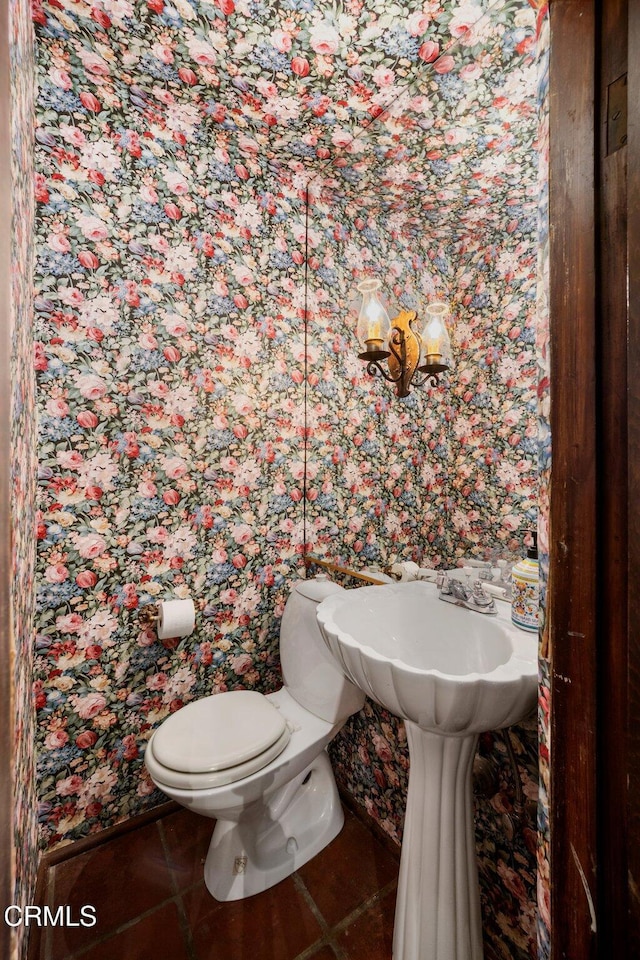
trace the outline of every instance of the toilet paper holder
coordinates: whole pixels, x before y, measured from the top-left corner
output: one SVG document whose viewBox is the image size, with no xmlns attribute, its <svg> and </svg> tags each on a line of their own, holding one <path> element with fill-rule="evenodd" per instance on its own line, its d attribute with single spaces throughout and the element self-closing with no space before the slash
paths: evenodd
<svg viewBox="0 0 640 960">
<path fill-rule="evenodd" d="M 162 641 L 190 636 L 194 632 L 196 612 L 193 600 L 189 598 L 163 600 L 155 604 L 149 603 L 141 608 L 137 618 L 144 629 L 155 629 L 158 639 Z"/>
<path fill-rule="evenodd" d="M 159 614 L 157 605 L 149 603 L 145 605 L 139 610 L 138 617 L 139 623 L 145 628 L 155 627 L 159 620 Z"/>
</svg>

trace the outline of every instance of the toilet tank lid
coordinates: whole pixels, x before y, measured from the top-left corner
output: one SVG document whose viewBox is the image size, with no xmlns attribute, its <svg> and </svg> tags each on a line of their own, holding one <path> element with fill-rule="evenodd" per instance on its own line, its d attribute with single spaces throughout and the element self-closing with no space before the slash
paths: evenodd
<svg viewBox="0 0 640 960">
<path fill-rule="evenodd" d="M 344 590 L 340 585 L 332 581 L 325 574 L 319 574 L 313 578 L 299 581 L 295 584 L 295 590 L 302 596 L 306 598 L 319 603 L 327 597 Z"/>
<path fill-rule="evenodd" d="M 203 773 L 226 769 L 249 760 L 264 752 L 281 737 L 286 727 L 286 721 L 275 706 L 262 694 L 255 691 L 231 691 L 206 697 L 190 703 L 166 719 L 154 733 L 153 754 L 160 764 L 173 770 L 188 773 Z"/>
</svg>

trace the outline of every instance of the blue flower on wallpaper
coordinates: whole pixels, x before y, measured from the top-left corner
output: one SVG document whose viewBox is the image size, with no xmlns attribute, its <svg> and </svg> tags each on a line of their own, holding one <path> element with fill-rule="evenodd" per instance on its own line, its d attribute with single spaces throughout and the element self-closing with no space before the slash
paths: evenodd
<svg viewBox="0 0 640 960">
<path fill-rule="evenodd" d="M 43 440 L 49 440 L 55 442 L 67 439 L 77 432 L 77 424 L 70 418 L 54 418 L 42 417 L 40 421 L 40 433 Z"/>
<path fill-rule="evenodd" d="M 82 102 L 78 96 L 70 92 L 64 91 L 56 87 L 44 86 L 40 89 L 39 98 L 39 102 L 43 109 L 51 109 L 61 114 L 70 114 L 83 109 Z"/>
<path fill-rule="evenodd" d="M 299 141 L 291 143 L 290 147 L 290 151 L 293 156 L 313 158 L 316 154 L 316 149 L 311 145 Z"/>
<path fill-rule="evenodd" d="M 143 350 L 134 352 L 131 356 L 131 367 L 133 370 L 148 371 L 154 371 L 165 365 L 165 359 L 162 353 L 157 350 Z"/>
<path fill-rule="evenodd" d="M 176 8 L 169 4 L 166 4 L 159 18 L 160 22 L 164 24 L 168 28 L 180 29 L 182 27 L 183 23 L 182 19 Z"/>
<path fill-rule="evenodd" d="M 330 381 L 319 382 L 317 388 L 317 392 L 328 399 L 335 398 L 338 393 L 338 388 L 336 384 Z M 329 355 L 331 351 L 331 348 L 327 344 L 326 350 Z M 346 341 L 344 341 L 345 345 L 346 347 Z"/>
<path fill-rule="evenodd" d="M 80 755 L 80 751 L 74 746 L 68 745 L 40 755 L 37 761 L 37 768 L 39 776 L 55 775 L 68 767 L 72 760 L 76 759 Z"/>
<path fill-rule="evenodd" d="M 281 53 L 277 52 L 275 48 L 266 44 L 256 47 L 252 53 L 250 58 L 266 71 L 289 73 L 291 69 L 288 57 Z"/>
<path fill-rule="evenodd" d="M 144 520 L 154 518 L 164 506 L 162 499 L 155 497 L 150 498 L 142 498 L 133 500 L 131 507 L 131 511 L 132 519 L 137 520 Z"/>
<path fill-rule="evenodd" d="M 363 235 L 369 242 L 375 246 L 380 246 L 381 242 L 380 234 L 377 226 L 366 225 L 363 230 Z"/>
<path fill-rule="evenodd" d="M 129 666 L 130 671 L 135 674 L 139 671 L 143 671 L 151 667 L 155 667 L 159 658 L 164 654 L 164 649 L 159 643 L 155 643 L 147 647 L 139 648 L 134 649 L 131 656 Z"/>
<path fill-rule="evenodd" d="M 38 587 L 36 595 L 36 604 L 38 610 L 56 609 L 62 605 L 69 602 L 76 593 L 75 585 L 68 583 L 62 584 L 54 584 L 42 585 Z"/>
<path fill-rule="evenodd" d="M 46 371 L 44 371 L 41 378 L 43 382 L 56 380 L 65 378 L 68 372 L 68 366 L 55 359 L 50 362 Z"/>
<path fill-rule="evenodd" d="M 275 515 L 285 513 L 293 506 L 293 502 L 289 496 L 285 495 L 271 498 L 269 501 L 269 508 Z"/>
<path fill-rule="evenodd" d="M 316 6 L 315 0 L 285 0 L 285 7 L 295 11 L 312 12 Z"/>
<path fill-rule="evenodd" d="M 473 310 L 478 310 L 484 307 L 489 305 L 490 299 L 488 294 L 476 294 L 472 299 L 470 305 Z"/>
<path fill-rule="evenodd" d="M 232 432 L 228 430 L 211 431 L 207 437 L 207 446 L 213 450 L 226 450 L 233 444 L 234 436 Z"/>
<path fill-rule="evenodd" d="M 370 562 L 378 560 L 382 554 L 378 544 L 365 544 L 362 549 L 361 554 L 364 560 Z"/>
<path fill-rule="evenodd" d="M 438 96 L 446 103 L 454 103 L 459 100 L 463 92 L 463 82 L 456 76 L 449 74 L 444 74 L 433 77 L 438 88 Z"/>
<path fill-rule="evenodd" d="M 421 41 L 416 37 L 410 36 L 405 29 L 399 26 L 386 31 L 376 40 L 375 45 L 377 48 L 382 50 L 390 57 L 395 59 L 404 58 L 411 60 L 416 59 Z"/>
<path fill-rule="evenodd" d="M 209 585 L 216 585 L 221 584 L 233 577 L 236 572 L 235 567 L 229 563 L 218 564 L 210 565 L 206 571 L 206 580 Z"/>
<path fill-rule="evenodd" d="M 49 216 L 66 212 L 70 207 L 70 203 L 59 194 L 51 193 L 49 201 L 43 208 L 43 216 Z"/>
<path fill-rule="evenodd" d="M 437 160 L 429 160 L 429 166 L 434 178 L 443 177 L 449 173 L 449 164 L 444 160 Z M 431 217 L 435 220 L 437 220 L 438 214 L 436 210 L 425 211 L 425 214 Z"/>
<path fill-rule="evenodd" d="M 82 270 L 80 262 L 77 258 L 70 254 L 61 254 L 48 250 L 44 250 L 39 253 L 37 263 L 38 267 L 44 274 L 48 273 L 56 277 L 63 277 Z"/>
<path fill-rule="evenodd" d="M 155 224 L 167 222 L 168 218 L 164 212 L 156 206 L 136 200 L 133 206 L 133 213 L 137 221 L 148 224 Z"/>
<path fill-rule="evenodd" d="M 362 452 L 372 457 L 373 458 L 377 458 L 380 452 L 380 445 L 377 440 L 373 439 L 368 439 L 363 442 L 361 446 Z"/>
</svg>

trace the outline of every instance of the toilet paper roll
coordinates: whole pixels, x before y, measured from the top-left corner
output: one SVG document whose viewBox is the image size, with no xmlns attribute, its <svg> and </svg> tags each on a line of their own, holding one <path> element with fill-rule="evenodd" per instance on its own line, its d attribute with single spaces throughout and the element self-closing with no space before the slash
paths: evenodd
<svg viewBox="0 0 640 960">
<path fill-rule="evenodd" d="M 401 582 L 405 582 L 414 580 L 418 577 L 420 568 L 414 561 L 405 561 L 404 562 L 394 563 L 391 568 L 392 575 L 400 576 Z"/>
<path fill-rule="evenodd" d="M 157 635 L 159 640 L 188 636 L 193 632 L 195 624 L 195 611 L 194 604 L 192 599 L 163 601 L 158 603 L 158 614 Z"/>
</svg>

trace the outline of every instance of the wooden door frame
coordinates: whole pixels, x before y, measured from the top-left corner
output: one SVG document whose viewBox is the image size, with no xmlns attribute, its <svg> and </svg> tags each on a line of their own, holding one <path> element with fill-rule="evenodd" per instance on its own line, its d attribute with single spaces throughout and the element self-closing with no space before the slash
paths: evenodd
<svg viewBox="0 0 640 960">
<path fill-rule="evenodd" d="M 640 956 L 640 592 L 638 578 L 640 571 L 640 226 L 640 5 L 637 0 L 629 0 L 628 17 L 628 81 L 629 85 L 628 116 L 629 148 L 627 160 L 627 189 L 629 198 L 627 216 L 627 252 L 629 265 L 627 370 L 628 502 L 626 557 L 629 588 L 626 608 L 628 636 L 628 661 L 625 682 L 627 697 L 627 727 L 624 732 L 627 748 L 626 775 L 628 779 L 627 832 L 625 847 L 628 884 L 627 919 L 629 930 L 629 956 Z"/>
<path fill-rule="evenodd" d="M 550 266 L 552 462 L 548 612 L 551 647 L 551 762 L 550 785 L 551 865 L 551 960 L 584 960 L 640 956 L 640 538 L 640 176 L 640 3 L 636 0 L 551 0 L 550 104 Z M 626 73 L 628 80 L 628 139 L 618 150 L 608 143 L 611 84 Z"/>
<path fill-rule="evenodd" d="M 634 417 L 627 392 L 629 352 L 629 316 L 627 281 L 633 271 L 627 248 L 630 232 L 627 169 L 637 138 L 623 148 L 615 143 L 615 125 L 607 120 L 615 111 L 608 107 L 628 72 L 628 19 L 627 0 L 611 0 L 602 7 L 601 24 L 600 76 L 596 91 L 599 113 L 596 180 L 599 229 L 598 246 L 598 286 L 600 378 L 598 400 L 600 414 L 599 461 L 599 507 L 598 592 L 601 601 L 599 607 L 597 679 L 598 740 L 597 785 L 598 898 L 599 902 L 598 945 L 600 956 L 635 956 L 630 948 L 628 861 L 629 839 L 627 774 L 629 769 L 628 732 L 629 690 L 628 686 L 629 640 L 628 610 L 630 559 L 628 553 L 629 494 L 628 471 L 633 455 L 628 431 Z"/>
<path fill-rule="evenodd" d="M 596 298 L 594 157 L 595 115 L 594 97 L 596 12 L 593 0 L 552 0 L 550 11 L 549 120 L 549 202 L 551 417 L 552 457 L 550 503 L 550 559 L 547 615 L 550 641 L 551 714 L 550 759 L 551 903 L 551 947 L 553 959 L 585 960 L 595 955 L 592 912 L 597 910 L 595 883 L 596 852 L 595 801 L 596 767 L 596 532 L 597 528 L 596 437 Z"/>
</svg>

